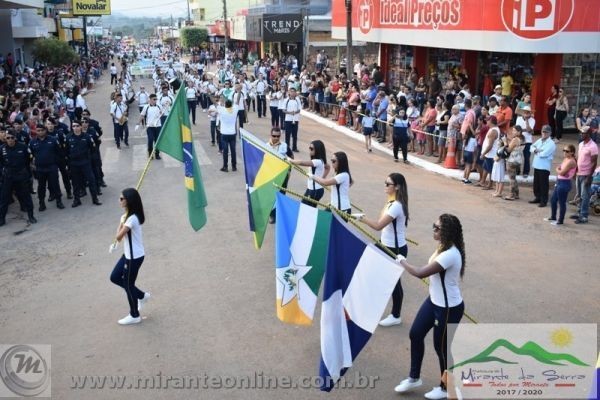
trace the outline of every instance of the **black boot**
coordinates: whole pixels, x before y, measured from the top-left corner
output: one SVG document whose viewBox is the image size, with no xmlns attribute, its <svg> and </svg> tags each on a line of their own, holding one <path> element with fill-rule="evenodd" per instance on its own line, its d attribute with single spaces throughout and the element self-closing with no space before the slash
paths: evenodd
<svg viewBox="0 0 600 400">
<path fill-rule="evenodd" d="M 80 206 L 82 204 L 79 198 L 75 198 L 75 200 L 73 202 L 71 207 L 74 208 Z"/>
<path fill-rule="evenodd" d="M 1 218 L 0 221 L 0 226 L 4 226 L 6 223 L 6 222 L 4 218 Z"/>
<path fill-rule="evenodd" d="M 103 194 L 101 190 L 101 188 L 102 187 L 98 186 L 96 191 L 97 193 L 97 195 L 101 195 Z"/>
<path fill-rule="evenodd" d="M 101 180 L 100 181 L 100 186 L 103 187 L 107 187 L 107 186 L 103 179 Z"/>
<path fill-rule="evenodd" d="M 55 196 L 52 194 L 50 194 L 48 200 L 50 202 L 54 201 L 55 200 Z"/>
<path fill-rule="evenodd" d="M 65 207 L 60 198 L 57 198 L 56 203 L 57 208 L 60 209 L 64 209 Z"/>
<path fill-rule="evenodd" d="M 102 204 L 99 200 L 97 196 L 94 196 L 93 199 L 93 204 L 96 205 L 102 205 Z"/>
<path fill-rule="evenodd" d="M 157 150 L 155 153 L 155 158 L 156 160 L 160 160 L 161 159 L 160 154 Z"/>
<path fill-rule="evenodd" d="M 67 191 L 67 199 L 73 199 L 73 196 L 71 191 Z"/>
<path fill-rule="evenodd" d="M 34 216 L 33 211 L 29 211 L 28 214 L 28 221 L 30 224 L 34 224 L 37 223 L 37 219 Z"/>
<path fill-rule="evenodd" d="M 39 211 L 42 212 L 46 210 L 46 205 L 44 201 L 42 200 L 40 200 L 39 205 Z"/>
</svg>

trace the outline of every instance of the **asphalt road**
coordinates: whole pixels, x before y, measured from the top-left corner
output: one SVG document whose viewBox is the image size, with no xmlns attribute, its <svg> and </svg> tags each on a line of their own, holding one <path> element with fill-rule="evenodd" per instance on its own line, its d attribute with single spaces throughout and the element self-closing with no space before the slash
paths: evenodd
<svg viewBox="0 0 600 400">
<path fill-rule="evenodd" d="M 345 388 L 326 395 L 313 388 L 285 389 L 285 381 L 318 375 L 320 351 L 318 309 L 314 326 L 302 327 L 281 324 L 275 314 L 274 233 L 270 225 L 262 250 L 256 251 L 248 227 L 243 164 L 238 158 L 238 172 L 220 173 L 221 157 L 210 144 L 207 115 L 200 112 L 193 132 L 209 203 L 207 225 L 195 234 L 188 224 L 182 167 L 171 160 L 153 161 L 141 189 L 147 216 L 144 232 L 146 256 L 137 284 L 153 296 L 142 313 L 144 319 L 141 325 L 122 327 L 115 322 L 129 312 L 125 293 L 108 280 L 119 254 L 107 254 L 121 212 L 118 199 L 121 189 L 136 185 L 145 161 L 145 136 L 132 130 L 131 146 L 118 151 L 111 140 L 112 130 L 108 113 L 109 91 L 106 72 L 96 92 L 87 97 L 94 118 L 100 120 L 105 131 L 103 150 L 107 186 L 101 199 L 103 206 L 93 206 L 88 195 L 80 208 L 57 210 L 52 202 L 44 213 L 36 212 L 39 223 L 27 227 L 24 217 L 12 205 L 5 226 L 0 229 L 0 322 L 2 343 L 52 344 L 52 397 L 58 399 L 282 399 L 388 399 L 395 398 L 418 399 L 439 381 L 437 360 L 429 337 L 423 369 L 424 386 L 411 395 L 397 396 L 392 388 L 409 373 L 409 332 L 411 322 L 428 291 L 417 278 L 403 276 L 405 295 L 401 326 L 378 329 L 349 372 L 350 381 L 358 373 L 376 380 L 370 389 Z M 467 312 L 481 322 L 526 323 L 530 322 L 595 323 L 600 320 L 598 260 L 600 256 L 598 218 L 592 217 L 589 225 L 554 227 L 542 220 L 550 211 L 528 205 L 531 188 L 522 188 L 521 201 L 509 202 L 492 198 L 491 194 L 427 172 L 413 166 L 394 163 L 390 156 L 379 152 L 367 153 L 359 143 L 305 118 L 300 122 L 300 158 L 308 158 L 308 141 L 318 138 L 324 141 L 329 153 L 340 150 L 347 152 L 354 181 L 350 198 L 374 218 L 385 202 L 384 178 L 397 170 L 407 177 L 410 201 L 408 236 L 420 244 L 409 248 L 409 261 L 424 265 L 435 247 L 430 226 L 442 212 L 455 213 L 463 223 L 467 255 L 466 272 L 462 286 Z M 277 389 L 177 389 L 175 381 L 165 384 L 166 377 L 204 376 L 207 386 L 218 386 L 217 377 L 255 376 L 272 384 L 272 377 L 284 377 Z M 125 387 L 137 376 L 146 376 L 162 389 L 110 389 L 76 388 L 80 376 L 128 376 Z M 248 130 L 266 140 L 270 121 L 250 112 Z M 294 172 L 289 186 L 301 192 L 306 181 Z M 137 120 L 137 109 L 130 120 Z"/>
</svg>

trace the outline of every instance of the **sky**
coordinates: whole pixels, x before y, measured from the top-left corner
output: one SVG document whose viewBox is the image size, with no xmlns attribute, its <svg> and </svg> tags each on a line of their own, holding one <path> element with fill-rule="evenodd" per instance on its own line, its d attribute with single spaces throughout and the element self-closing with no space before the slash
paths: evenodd
<svg viewBox="0 0 600 400">
<path fill-rule="evenodd" d="M 111 0 L 111 12 L 116 13 L 125 14 L 131 17 L 137 16 L 146 17 L 169 17 L 172 13 L 174 17 L 185 16 L 187 15 L 187 0 L 145 0 L 141 1 L 135 0 Z"/>
</svg>

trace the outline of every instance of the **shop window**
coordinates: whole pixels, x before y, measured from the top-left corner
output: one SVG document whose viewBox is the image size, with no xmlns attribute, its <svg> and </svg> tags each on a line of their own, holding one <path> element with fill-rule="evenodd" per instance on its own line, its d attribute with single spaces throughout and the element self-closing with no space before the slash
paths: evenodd
<svg viewBox="0 0 600 400">
<path fill-rule="evenodd" d="M 563 57 L 563 62 L 560 86 L 562 87 L 569 101 L 569 111 L 564 123 L 565 128 L 575 128 L 575 120 L 581 109 L 588 107 L 599 109 L 600 105 L 600 89 L 598 72 L 600 60 L 598 54 L 565 54 Z"/>
<path fill-rule="evenodd" d="M 484 78 L 486 75 L 490 78 L 492 93 L 494 86 L 501 83 L 501 79 L 505 70 L 508 71 L 513 80 L 512 95 L 519 97 L 525 92 L 530 92 L 533 78 L 533 68 L 534 54 L 482 52 L 481 51 L 479 61 L 480 65 L 479 70 L 482 73 L 478 80 L 478 93 L 488 94 L 483 92 Z M 473 73 L 476 71 L 468 71 Z"/>
<path fill-rule="evenodd" d="M 389 58 L 388 77 L 387 81 L 389 86 L 397 90 L 403 84 L 404 84 L 409 77 L 413 66 L 413 46 L 397 45 L 393 45 L 389 54 Z"/>
</svg>

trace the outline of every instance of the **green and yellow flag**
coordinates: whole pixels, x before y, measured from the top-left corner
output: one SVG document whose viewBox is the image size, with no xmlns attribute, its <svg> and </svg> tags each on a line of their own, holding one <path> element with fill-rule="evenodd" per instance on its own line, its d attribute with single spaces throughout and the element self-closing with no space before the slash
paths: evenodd
<svg viewBox="0 0 600 400">
<path fill-rule="evenodd" d="M 179 89 L 173 106 L 162 129 L 156 144 L 156 150 L 161 151 L 184 163 L 185 178 L 184 179 L 188 195 L 188 206 L 189 220 L 192 227 L 195 231 L 199 230 L 205 225 L 207 220 L 205 208 L 207 204 L 206 196 L 192 138 L 191 125 L 189 119 L 189 112 L 187 106 L 185 95 L 185 90 Z"/>
</svg>

